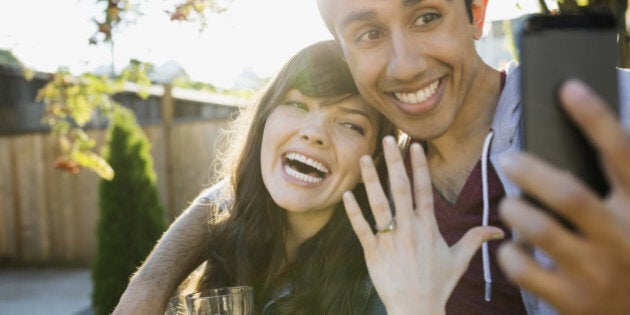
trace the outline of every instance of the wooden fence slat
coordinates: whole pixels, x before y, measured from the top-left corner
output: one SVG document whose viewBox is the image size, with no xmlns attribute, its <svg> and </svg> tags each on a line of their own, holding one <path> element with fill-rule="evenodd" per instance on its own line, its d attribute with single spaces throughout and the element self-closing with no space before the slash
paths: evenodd
<svg viewBox="0 0 630 315">
<path fill-rule="evenodd" d="M 78 263 L 89 264 L 93 258 L 96 252 L 96 226 L 99 214 L 98 201 L 98 184 L 99 180 L 97 175 L 89 172 L 80 172 L 77 176 L 75 189 L 76 193 L 74 198 L 75 204 L 73 215 L 74 221 L 74 240 L 76 248 L 76 259 Z"/>
<path fill-rule="evenodd" d="M 75 198 L 75 204 L 73 216 L 75 219 L 74 224 L 75 240 L 77 248 L 77 262 L 85 264 L 90 263 L 96 252 L 96 227 L 99 215 L 98 194 L 99 183 L 101 179 L 94 173 L 87 171 L 83 171 L 76 175 Z M 99 146 L 104 142 L 105 132 L 100 130 L 92 130 L 88 132 L 90 138 L 94 139 Z"/>
<path fill-rule="evenodd" d="M 45 196 L 44 182 L 42 174 L 45 163 L 43 156 L 43 140 L 41 134 L 31 134 L 22 137 L 16 138 L 13 147 L 16 154 L 15 160 L 17 181 L 17 192 L 20 227 L 19 228 L 21 235 L 21 243 L 23 259 L 36 262 L 46 261 L 49 257 L 50 253 L 50 245 L 48 234 L 47 213 L 43 196 Z"/>
<path fill-rule="evenodd" d="M 183 125 L 178 124 L 173 127 L 172 151 L 174 156 L 173 160 L 175 191 L 175 203 L 177 215 L 181 213 L 205 186 L 206 187 L 213 174 L 213 161 L 215 157 L 215 143 L 220 129 L 226 126 L 218 121 L 213 124 L 194 123 Z"/>
<path fill-rule="evenodd" d="M 16 244 L 17 240 L 15 236 L 17 230 L 15 226 L 15 188 L 13 184 L 15 180 L 13 174 L 11 157 L 13 137 L 0 138 L 0 261 L 17 257 Z"/>
<path fill-rule="evenodd" d="M 161 104 L 162 124 L 161 128 L 164 138 L 164 147 L 165 173 L 166 197 L 167 203 L 165 204 L 167 216 L 168 218 L 173 217 L 175 205 L 175 195 L 174 170 L 173 147 L 172 142 L 173 134 L 172 129 L 174 113 L 174 101 L 172 93 L 172 84 L 163 84 L 164 92 L 161 99 Z"/>
<path fill-rule="evenodd" d="M 144 128 L 145 133 L 151 144 L 151 153 L 153 158 L 154 168 L 156 173 L 157 181 L 156 183 L 162 205 L 165 209 L 165 216 L 170 223 L 171 219 L 168 214 L 169 212 L 168 207 L 169 205 L 168 196 L 169 198 L 167 182 L 167 160 L 165 154 L 165 140 L 162 127 L 160 126 L 152 125 Z"/>
<path fill-rule="evenodd" d="M 55 137 L 46 137 L 45 148 L 46 164 L 44 168 L 44 173 L 46 180 L 46 204 L 49 217 L 51 250 L 50 258 L 51 262 L 60 263 L 64 263 L 73 262 L 76 258 L 76 246 L 73 235 L 74 225 L 74 219 L 73 215 L 74 209 L 73 194 L 76 180 L 76 176 L 65 171 L 53 168 L 51 162 L 55 160 L 60 154 L 58 143 Z"/>
</svg>

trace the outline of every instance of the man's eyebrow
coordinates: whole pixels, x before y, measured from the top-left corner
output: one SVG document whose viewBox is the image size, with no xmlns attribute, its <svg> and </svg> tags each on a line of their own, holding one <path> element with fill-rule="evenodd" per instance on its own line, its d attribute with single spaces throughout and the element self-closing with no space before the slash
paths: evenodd
<svg viewBox="0 0 630 315">
<path fill-rule="evenodd" d="M 362 11 L 360 12 L 353 13 L 349 15 L 342 19 L 340 23 L 341 29 L 345 28 L 350 23 L 358 21 L 366 21 L 375 19 L 377 15 L 374 11 Z M 422 0 L 403 0 L 402 5 L 406 7 L 410 7 L 424 1 Z"/>
<path fill-rule="evenodd" d="M 403 3 L 404 6 L 408 7 L 413 6 L 419 3 L 420 2 L 422 2 L 422 0 L 404 0 Z"/>
<path fill-rule="evenodd" d="M 371 11 L 363 11 L 359 12 L 353 13 L 345 17 L 341 20 L 340 25 L 341 29 L 343 29 L 349 24 L 355 22 L 362 21 L 366 21 L 375 19 L 377 15 L 375 12 Z"/>
</svg>

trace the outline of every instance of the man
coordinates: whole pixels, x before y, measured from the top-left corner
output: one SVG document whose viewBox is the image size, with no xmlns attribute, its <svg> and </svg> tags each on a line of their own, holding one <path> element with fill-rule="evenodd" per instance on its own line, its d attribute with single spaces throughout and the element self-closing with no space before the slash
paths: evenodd
<svg viewBox="0 0 630 315">
<path fill-rule="evenodd" d="M 482 220 L 481 202 L 474 206 L 474 194 L 482 180 L 478 171 L 485 139 L 491 139 L 489 182 L 491 192 L 503 189 L 509 197 L 502 207 L 505 220 L 526 241 L 543 249 L 557 265 L 555 270 L 546 269 L 544 259 L 537 263 L 513 242 L 501 249 L 501 262 L 507 274 L 524 288 L 545 299 L 560 311 L 567 313 L 630 313 L 630 304 L 625 297 L 630 290 L 630 137 L 596 97 L 577 81 L 566 85 L 561 94 L 565 107 L 599 150 L 613 188 L 611 195 L 602 200 L 575 179 L 529 156 L 503 156 L 520 148 L 520 97 L 518 89 L 518 71 L 513 64 L 504 75 L 483 62 L 474 47 L 474 40 L 481 38 L 487 0 L 318 0 L 320 13 L 341 48 L 362 96 L 410 136 L 425 141 L 426 154 L 437 199 L 435 210 L 440 229 L 446 241 L 451 244 L 480 222 L 466 222 L 470 214 Z M 481 259 L 473 259 L 446 307 L 447 313 L 517 313 L 527 309 L 528 313 L 549 313 L 547 307 L 523 291 L 524 304 L 498 272 L 493 272 L 495 297 L 488 303 L 480 299 L 482 285 L 474 286 L 475 270 L 481 270 Z M 584 235 L 577 236 L 517 197 L 518 189 L 508 178 L 564 215 L 579 227 Z M 628 104 L 629 86 L 623 84 L 622 104 Z M 490 212 L 490 225 L 501 226 L 501 221 Z M 629 73 L 621 72 L 620 80 L 628 80 Z"/>
<path fill-rule="evenodd" d="M 322 17 L 339 44 L 362 95 L 374 106 L 415 139 L 424 140 L 435 196 L 435 211 L 442 236 L 451 245 L 469 229 L 481 223 L 484 202 L 489 207 L 489 225 L 503 226 L 496 214 L 497 203 L 505 195 L 510 196 L 502 206 L 505 220 L 523 239 L 545 250 L 557 264 L 557 270 L 547 270 L 514 243 L 504 246 L 498 254 L 505 272 L 524 288 L 545 299 L 559 310 L 568 313 L 620 313 L 629 310 L 628 299 L 618 298 L 630 294 L 630 171 L 627 162 L 630 150 L 629 136 L 586 88 L 576 83 L 566 86 L 563 95 L 568 111 L 573 114 L 598 148 L 610 177 L 614 192 L 604 201 L 596 198 L 574 179 L 528 156 L 503 156 L 520 148 L 520 99 L 515 64 L 504 74 L 485 64 L 475 50 L 474 40 L 481 38 L 487 0 L 318 0 Z M 171 226 L 145 264 L 133 278 L 116 313 L 159 313 L 178 283 L 196 266 L 207 243 L 204 226 L 206 212 L 192 206 Z M 489 253 L 493 292 L 491 302 L 485 301 L 484 268 L 481 255 L 475 258 L 455 289 L 446 309 L 447 313 L 520 313 L 543 314 L 550 310 L 530 294 L 524 293 L 506 280 L 494 261 L 496 246 L 490 245 Z M 546 201 L 561 213 L 567 213 L 578 205 L 586 205 L 568 216 L 585 232 L 580 237 L 570 234 L 554 221 L 517 198 L 518 189 L 508 177 L 525 190 Z M 480 159 L 482 155 L 490 159 L 486 193 L 481 193 L 482 173 Z M 487 138 L 491 143 L 489 154 L 482 152 Z"/>
</svg>

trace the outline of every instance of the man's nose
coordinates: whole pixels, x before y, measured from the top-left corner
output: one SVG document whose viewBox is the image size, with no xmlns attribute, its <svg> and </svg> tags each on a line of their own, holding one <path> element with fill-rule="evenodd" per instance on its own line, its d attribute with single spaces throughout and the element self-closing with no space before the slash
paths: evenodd
<svg viewBox="0 0 630 315">
<path fill-rule="evenodd" d="M 410 81 L 420 74 L 424 67 L 424 58 L 421 53 L 421 47 L 415 43 L 411 35 L 408 35 L 403 32 L 392 32 L 390 39 L 391 43 L 390 48 L 389 60 L 387 70 L 388 77 L 397 81 L 403 82 Z"/>
</svg>

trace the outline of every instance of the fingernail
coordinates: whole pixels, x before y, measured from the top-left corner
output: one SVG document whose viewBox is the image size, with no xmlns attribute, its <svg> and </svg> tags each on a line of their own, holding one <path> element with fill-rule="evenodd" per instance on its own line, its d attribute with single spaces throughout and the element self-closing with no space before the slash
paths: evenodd
<svg viewBox="0 0 630 315">
<path fill-rule="evenodd" d="M 391 145 L 389 146 L 394 145 L 395 147 L 396 143 L 396 142 L 393 136 L 385 136 L 383 140 L 384 142 L 384 144 Z"/>
<path fill-rule="evenodd" d="M 571 103 L 579 101 L 589 96 L 592 92 L 589 87 L 579 80 L 572 79 L 567 81 L 563 84 L 562 91 L 562 95 L 564 100 Z"/>
<path fill-rule="evenodd" d="M 502 232 L 496 232 L 491 235 L 491 240 L 500 240 L 504 238 L 504 233 Z"/>
<path fill-rule="evenodd" d="M 369 155 L 365 155 L 360 158 L 360 163 L 362 167 L 369 167 L 372 163 L 372 159 Z"/>
<path fill-rule="evenodd" d="M 352 197 L 352 193 L 351 191 L 347 191 L 343 193 L 343 199 L 346 201 L 350 201 Z"/>
<path fill-rule="evenodd" d="M 413 152 L 417 153 L 421 153 L 421 147 L 419 143 L 415 142 L 411 144 L 411 147 L 410 147 Z"/>
</svg>

